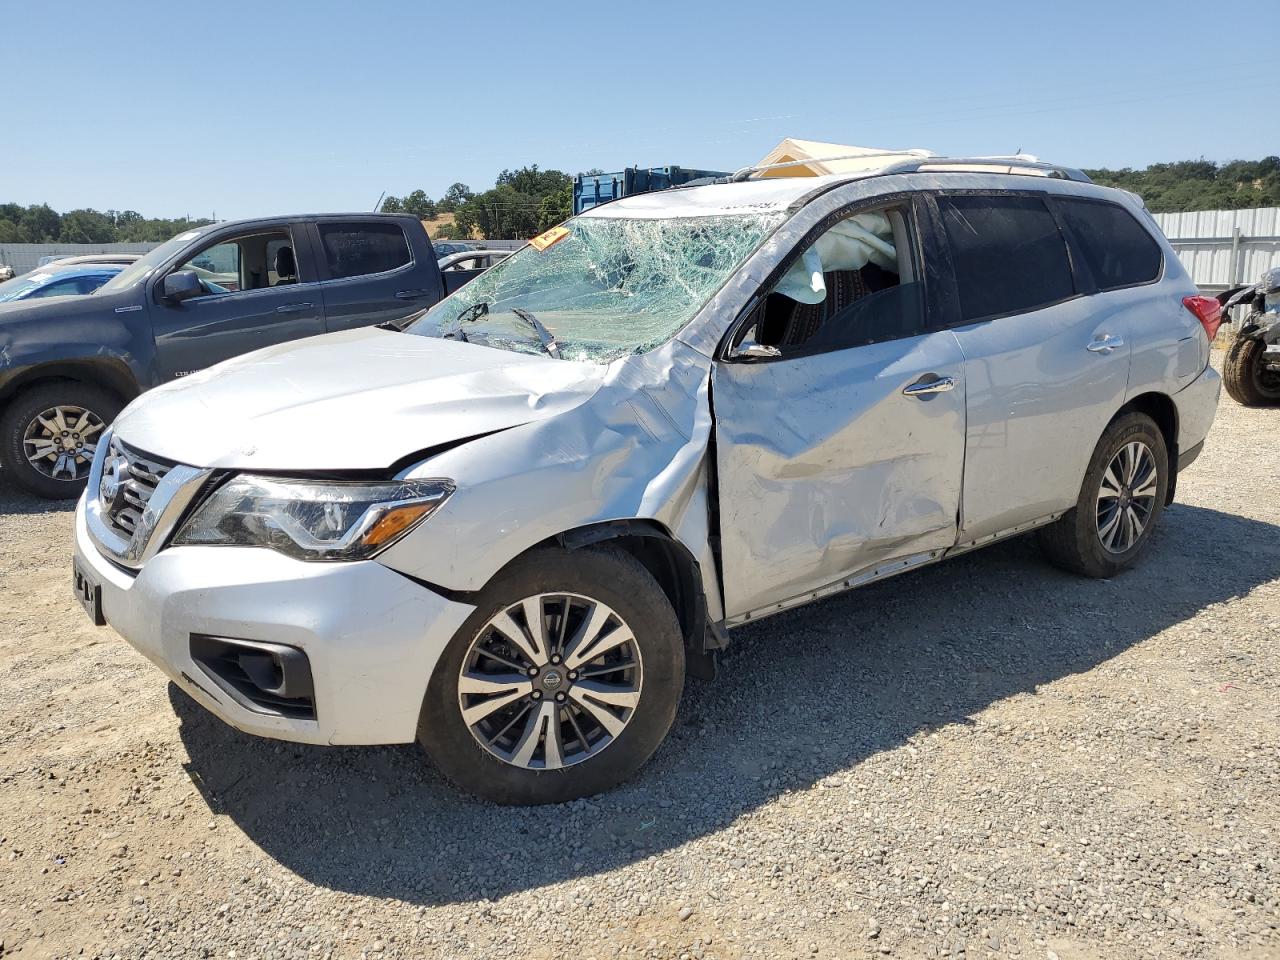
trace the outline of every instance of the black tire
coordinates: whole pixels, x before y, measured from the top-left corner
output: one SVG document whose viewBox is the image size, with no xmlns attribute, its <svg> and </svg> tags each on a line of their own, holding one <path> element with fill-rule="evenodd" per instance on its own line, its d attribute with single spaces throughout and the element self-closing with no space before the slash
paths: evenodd
<svg viewBox="0 0 1280 960">
<path fill-rule="evenodd" d="M 1280 374 L 1264 370 L 1262 366 L 1266 346 L 1261 340 L 1237 338 L 1227 352 L 1223 368 L 1223 381 L 1228 394 L 1239 403 L 1246 406 L 1260 406 L 1280 404 Z"/>
<path fill-rule="evenodd" d="M 681 631 L 670 602 L 653 576 L 632 556 L 609 548 L 568 549 L 540 549 L 514 561 L 478 594 L 477 607 L 446 648 L 429 682 L 419 721 L 418 739 L 443 773 L 463 790 L 501 804 L 529 805 L 564 802 L 605 791 L 633 775 L 659 747 L 674 721 L 684 682 L 685 658 Z M 459 678 L 473 641 L 489 621 L 501 611 L 524 598 L 547 593 L 580 594 L 608 605 L 631 627 L 643 665 L 640 698 L 624 728 L 599 753 L 558 769 L 527 769 L 502 760 L 481 746 L 463 718 L 459 695 Z"/>
<path fill-rule="evenodd" d="M 0 419 L 0 463 L 3 479 L 41 498 L 53 500 L 74 499 L 83 491 L 87 477 L 87 460 L 77 464 L 77 477 L 73 479 L 47 476 L 32 465 L 26 456 L 24 438 L 27 428 L 41 413 L 59 406 L 73 406 L 89 411 L 105 425 L 95 436 L 96 441 L 119 413 L 124 404 L 118 396 L 95 385 L 69 380 L 46 382 L 17 394 L 7 405 Z"/>
<path fill-rule="evenodd" d="M 1166 503 L 1169 474 L 1168 452 L 1162 433 L 1151 418 L 1142 413 L 1130 413 L 1116 418 L 1108 426 L 1096 447 L 1083 481 L 1077 505 L 1052 524 L 1037 531 L 1041 548 L 1051 562 L 1069 571 L 1095 578 L 1111 577 L 1132 564 L 1147 544 Z M 1099 532 L 1098 497 L 1105 471 L 1120 450 L 1135 440 L 1145 443 L 1154 458 L 1156 473 L 1155 499 L 1144 527 L 1130 547 L 1122 552 L 1111 552 L 1104 545 Z"/>
</svg>

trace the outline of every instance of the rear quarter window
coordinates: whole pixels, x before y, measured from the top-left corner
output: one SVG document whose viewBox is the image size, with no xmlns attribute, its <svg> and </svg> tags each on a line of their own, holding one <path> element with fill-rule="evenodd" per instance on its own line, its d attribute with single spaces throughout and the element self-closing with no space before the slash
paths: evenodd
<svg viewBox="0 0 1280 960">
<path fill-rule="evenodd" d="M 1117 204 L 1106 201 L 1072 198 L 1060 198 L 1055 201 L 1099 290 L 1104 291 L 1152 282 L 1160 276 L 1163 260 L 1162 250 L 1156 241 L 1129 212 Z"/>
<path fill-rule="evenodd" d="M 938 204 L 953 263 L 963 322 L 1035 310 L 1071 298 L 1076 292 L 1065 240 L 1052 213 L 1040 197 L 993 195 L 939 196 Z"/>
<path fill-rule="evenodd" d="M 319 224 L 319 231 L 330 278 L 339 279 L 386 272 L 408 264 L 412 259 L 407 240 L 402 229 L 397 224 L 377 223 L 344 223 Z"/>
</svg>

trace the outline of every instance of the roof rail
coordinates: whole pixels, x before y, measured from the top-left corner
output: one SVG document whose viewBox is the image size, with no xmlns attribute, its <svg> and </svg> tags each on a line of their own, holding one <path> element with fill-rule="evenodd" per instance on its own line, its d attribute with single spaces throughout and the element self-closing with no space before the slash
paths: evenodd
<svg viewBox="0 0 1280 960">
<path fill-rule="evenodd" d="M 894 164 L 876 172 L 879 175 L 926 171 L 933 172 L 1001 172 L 1010 174 L 1035 175 L 1086 183 L 1094 182 L 1085 173 L 1077 169 L 1042 161 L 1032 155 L 1019 154 L 1003 156 L 946 157 L 931 157 Z M 989 167 L 996 168 L 988 171 L 930 169 L 936 167 L 940 168 L 953 167 Z"/>
</svg>

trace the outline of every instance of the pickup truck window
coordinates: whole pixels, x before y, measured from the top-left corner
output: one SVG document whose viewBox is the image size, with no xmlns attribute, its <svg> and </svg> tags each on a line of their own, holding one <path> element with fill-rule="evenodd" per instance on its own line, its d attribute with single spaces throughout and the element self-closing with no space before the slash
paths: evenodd
<svg viewBox="0 0 1280 960">
<path fill-rule="evenodd" d="M 668 340 L 691 319 L 786 217 L 782 212 L 659 219 L 603 216 L 576 218 L 565 223 L 566 234 L 541 250 L 531 244 L 480 276 L 426 313 L 408 332 L 424 336 L 460 337 L 499 348 L 532 353 L 548 352 L 528 315 L 532 315 L 554 338 L 563 359 L 608 362 L 630 354 L 647 351 Z"/>
<path fill-rule="evenodd" d="M 172 238 L 154 249 L 126 267 L 118 274 L 100 288 L 101 292 L 108 293 L 128 289 L 149 276 L 160 265 L 191 244 L 203 231 L 191 230 Z"/>
<path fill-rule="evenodd" d="M 261 289 L 296 282 L 296 271 L 291 234 L 286 230 L 276 230 L 225 239 L 200 250 L 178 268 L 196 271 L 209 294 Z"/>
<path fill-rule="evenodd" d="M 412 257 L 403 231 L 398 225 L 372 222 L 362 223 L 320 223 L 319 230 L 330 279 L 339 279 L 386 272 L 411 263 Z"/>
</svg>

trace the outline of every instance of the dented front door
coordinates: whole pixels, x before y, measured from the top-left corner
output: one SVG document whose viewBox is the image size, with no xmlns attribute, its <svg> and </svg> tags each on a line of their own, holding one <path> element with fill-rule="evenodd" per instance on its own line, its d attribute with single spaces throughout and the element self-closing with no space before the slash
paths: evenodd
<svg viewBox="0 0 1280 960">
<path fill-rule="evenodd" d="M 712 400 L 714 410 L 722 560 L 726 615 L 733 620 L 831 586 L 890 561 L 946 549 L 955 543 L 964 454 L 965 393 L 963 357 L 955 336 L 948 330 L 810 356 L 752 362 L 721 361 L 713 371 Z"/>
</svg>

